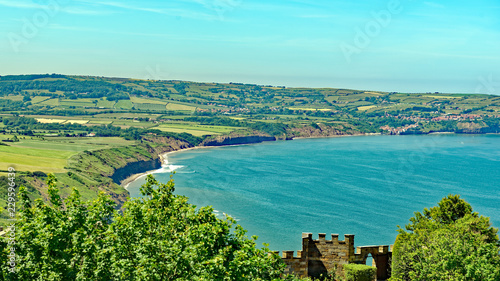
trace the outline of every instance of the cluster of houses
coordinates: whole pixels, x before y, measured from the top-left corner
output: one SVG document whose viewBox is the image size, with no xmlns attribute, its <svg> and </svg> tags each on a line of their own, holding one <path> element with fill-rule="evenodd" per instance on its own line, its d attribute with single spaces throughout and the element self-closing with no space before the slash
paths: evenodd
<svg viewBox="0 0 500 281">
<path fill-rule="evenodd" d="M 379 128 L 385 131 L 388 131 L 389 134 L 394 135 L 398 135 L 405 132 L 410 129 L 415 128 L 416 128 L 420 125 L 416 124 L 412 124 L 410 125 L 406 125 L 408 126 L 394 128 L 387 125 L 381 127 Z"/>
<path fill-rule="evenodd" d="M 481 115 L 475 114 L 448 114 L 437 117 L 432 118 L 416 116 L 392 115 L 391 115 L 386 112 L 384 117 L 389 118 L 393 118 L 403 120 L 409 120 L 417 122 L 422 121 L 444 121 L 457 120 L 455 121 L 462 120 L 472 120 L 481 119 L 482 117 Z"/>
<path fill-rule="evenodd" d="M 481 119 L 482 117 L 481 115 L 473 114 L 460 114 L 458 115 L 446 115 L 438 117 L 433 118 L 430 120 L 435 121 L 444 121 L 457 120 L 455 121 L 462 120 L 472 120 Z"/>
</svg>

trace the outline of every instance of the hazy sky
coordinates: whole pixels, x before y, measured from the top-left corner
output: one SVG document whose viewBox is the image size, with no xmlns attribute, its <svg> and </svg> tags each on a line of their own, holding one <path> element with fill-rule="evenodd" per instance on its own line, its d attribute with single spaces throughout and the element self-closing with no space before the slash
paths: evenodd
<svg viewBox="0 0 500 281">
<path fill-rule="evenodd" d="M 500 94 L 500 2 L 496 0 L 463 1 L 459 0 L 424 1 L 410 0 L 328 1 L 291 0 L 287 1 L 239 0 L 192 0 L 144 1 L 38 0 L 0 0 L 0 75 L 38 73 L 53 73 L 216 82 L 239 82 L 291 86 L 332 87 L 411 92 L 476 92 Z"/>
</svg>

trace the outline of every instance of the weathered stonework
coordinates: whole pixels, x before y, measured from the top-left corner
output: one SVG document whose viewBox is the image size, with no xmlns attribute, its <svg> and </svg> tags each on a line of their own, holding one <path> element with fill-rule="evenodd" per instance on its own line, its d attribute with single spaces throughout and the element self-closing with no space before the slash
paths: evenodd
<svg viewBox="0 0 500 281">
<path fill-rule="evenodd" d="M 365 264 L 370 253 L 373 258 L 373 266 L 377 266 L 377 280 L 384 280 L 390 277 L 390 258 L 392 254 L 389 246 L 367 246 L 354 248 L 354 235 L 344 235 L 344 240 L 339 240 L 339 234 L 331 234 L 331 240 L 326 240 L 326 234 L 322 233 L 318 234 L 318 240 L 312 240 L 312 233 L 302 233 L 302 251 L 298 251 L 296 258 L 293 251 L 283 251 L 282 258 L 287 265 L 284 274 L 294 274 L 301 277 L 318 277 L 323 274 L 324 276 L 328 271 L 336 270 L 337 275 L 343 276 L 342 265 L 348 263 L 354 263 Z"/>
</svg>

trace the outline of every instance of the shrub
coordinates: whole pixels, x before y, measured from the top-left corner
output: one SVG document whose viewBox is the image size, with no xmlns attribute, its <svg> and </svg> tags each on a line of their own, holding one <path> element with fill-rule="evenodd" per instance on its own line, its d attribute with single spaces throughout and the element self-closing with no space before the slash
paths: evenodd
<svg viewBox="0 0 500 281">
<path fill-rule="evenodd" d="M 33 175 L 39 178 L 43 178 L 47 177 L 47 174 L 41 171 L 37 171 L 33 172 Z"/>
<path fill-rule="evenodd" d="M 394 247 L 392 265 L 392 275 L 391 280 L 395 281 L 404 280 L 440 280 L 457 281 L 468 280 L 472 281 L 495 280 L 500 280 L 500 244 L 496 229 L 492 227 L 489 218 L 481 216 L 473 211 L 471 206 L 458 195 L 449 195 L 441 200 L 438 205 L 429 209 L 424 209 L 423 213 L 417 212 L 405 229 L 400 229 Z"/>
<path fill-rule="evenodd" d="M 49 203 L 38 199 L 32 202 L 25 187 L 20 187 L 18 196 L 19 208 L 16 226 L 16 264 L 15 273 L 11 273 L 8 256 L 11 248 L 8 238 L 0 237 L 0 280 L 182 280 L 242 280 L 278 280 L 285 266 L 280 257 L 271 253 L 267 246 L 261 249 L 256 247 L 256 237 L 247 238 L 245 230 L 230 218 L 220 219 L 216 217 L 211 207 L 197 208 L 187 202 L 188 198 L 174 194 L 173 179 L 164 185 L 149 175 L 141 189 L 143 197 L 131 199 L 126 202 L 121 212 L 115 210 L 115 203 L 101 192 L 93 201 L 83 202 L 77 189 L 73 189 L 72 193 L 64 200 L 60 197 L 55 177 L 50 173 L 47 178 Z"/>
<path fill-rule="evenodd" d="M 375 279 L 376 275 L 376 267 L 366 266 L 368 265 L 356 264 L 344 264 L 343 267 L 345 275 L 345 280 L 348 281 L 372 281 Z"/>
</svg>

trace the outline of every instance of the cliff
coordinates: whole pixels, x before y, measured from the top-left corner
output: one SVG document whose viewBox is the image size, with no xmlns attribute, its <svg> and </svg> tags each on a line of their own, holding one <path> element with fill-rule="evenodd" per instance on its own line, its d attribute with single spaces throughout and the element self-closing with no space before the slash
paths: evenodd
<svg viewBox="0 0 500 281">
<path fill-rule="evenodd" d="M 153 170 L 160 169 L 162 164 L 159 158 L 155 159 L 146 161 L 144 160 L 136 162 L 131 162 L 127 164 L 123 167 L 116 169 L 111 177 L 112 180 L 117 184 L 122 184 L 123 181 L 129 177 L 135 174 L 142 173 Z"/>
<path fill-rule="evenodd" d="M 327 137 L 349 135 L 356 135 L 361 133 L 351 126 L 347 124 L 336 124 L 335 126 L 319 123 L 318 123 L 313 126 L 308 126 L 292 127 L 287 130 L 287 136 L 291 138 L 302 137 L 302 138 L 319 137 Z"/>
<path fill-rule="evenodd" d="M 152 135 L 145 137 L 139 144 L 123 147 L 119 147 L 89 151 L 85 151 L 74 156 L 69 159 L 66 173 L 60 173 L 56 174 L 61 194 L 63 198 L 69 195 L 73 187 L 79 188 L 83 200 L 87 200 L 95 198 L 97 193 L 101 191 L 111 196 L 120 208 L 129 196 L 128 191 L 119 185 L 127 178 L 132 175 L 157 169 L 161 167 L 161 160 L 158 156 L 163 153 L 190 147 L 190 144 L 173 138 Z M 41 197 L 46 198 L 46 186 L 44 183 L 45 179 L 40 179 L 37 183 L 37 189 L 41 192 Z"/>
<path fill-rule="evenodd" d="M 215 146 L 236 145 L 258 143 L 266 141 L 274 141 L 277 139 L 271 136 L 257 135 L 250 136 L 219 136 L 215 138 L 205 140 L 201 144 L 201 146 Z"/>
</svg>

